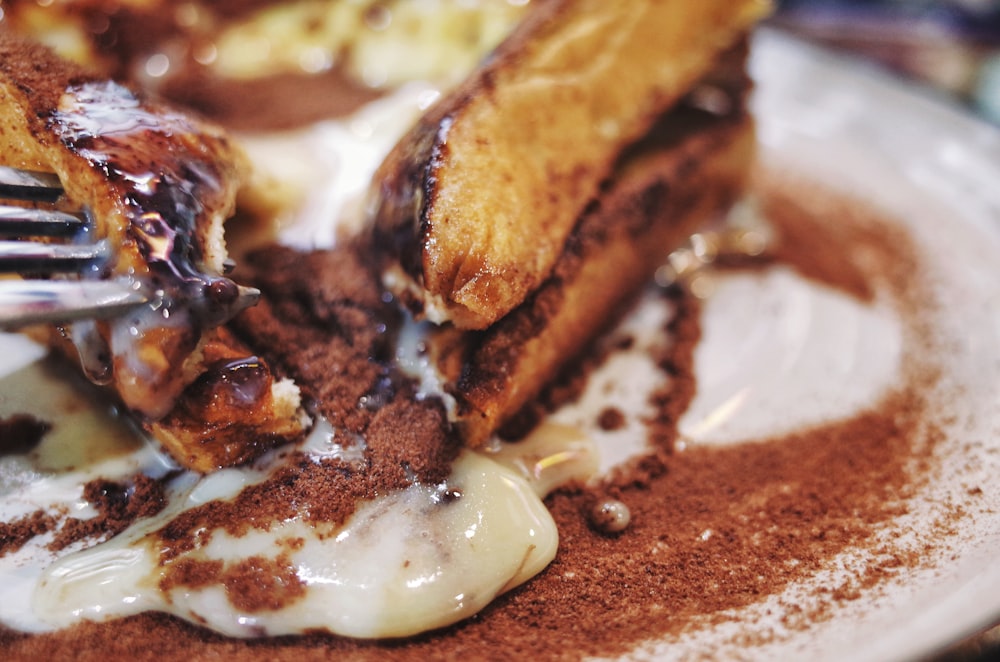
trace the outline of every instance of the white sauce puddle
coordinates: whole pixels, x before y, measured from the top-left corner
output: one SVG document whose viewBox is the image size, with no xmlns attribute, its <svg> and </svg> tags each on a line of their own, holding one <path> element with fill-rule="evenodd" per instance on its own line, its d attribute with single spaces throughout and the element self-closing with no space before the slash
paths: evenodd
<svg viewBox="0 0 1000 662">
<path fill-rule="evenodd" d="M 188 505 L 183 497 L 174 499 L 171 510 L 139 524 L 108 542 L 66 557 L 45 570 L 34 594 L 33 610 L 48 627 L 64 627 L 82 619 L 102 620 L 150 610 L 165 611 L 233 637 L 291 634 L 320 630 L 361 638 L 403 636 L 446 625 L 477 612 L 501 592 L 524 582 L 545 567 L 556 554 L 557 536 L 551 516 L 524 481 L 488 459 L 466 451 L 456 462 L 448 488 L 461 490 L 462 497 L 446 503 L 438 487 L 417 485 L 361 505 L 347 524 L 339 528 L 312 525 L 297 518 L 273 523 L 268 531 L 254 530 L 237 538 L 218 530 L 202 532 L 210 541 L 160 567 L 156 538 L 145 536 Z M 173 563 L 180 561 L 222 561 L 227 569 L 253 556 L 271 560 L 283 554 L 305 588 L 303 596 L 278 609 L 247 612 L 239 610 L 218 583 L 202 588 L 181 586 L 164 593 L 157 584 Z M 245 484 L 232 470 L 233 488 Z M 295 546 L 281 543 L 291 539 L 301 540 Z"/>
</svg>

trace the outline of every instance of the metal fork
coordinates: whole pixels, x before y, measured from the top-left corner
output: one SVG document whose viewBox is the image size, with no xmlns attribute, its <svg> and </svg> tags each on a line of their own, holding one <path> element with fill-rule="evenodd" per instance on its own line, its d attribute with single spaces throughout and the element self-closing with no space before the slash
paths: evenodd
<svg viewBox="0 0 1000 662">
<path fill-rule="evenodd" d="M 83 319 L 102 319 L 117 316 L 131 309 L 151 302 L 151 295 L 136 290 L 133 283 L 120 280 L 48 280 L 47 276 L 80 273 L 111 256 L 106 242 L 82 243 L 49 243 L 29 240 L 29 238 L 67 239 L 83 236 L 89 225 L 85 214 L 60 212 L 52 207 L 63 195 L 63 187 L 55 175 L 0 166 L 0 331 L 42 322 L 67 322 Z M 253 288 L 240 287 L 239 297 L 250 306 L 260 294 Z M 4 277 L 4 274 L 23 274 L 26 278 Z M 30 206 L 11 205 L 6 202 L 30 203 Z"/>
</svg>

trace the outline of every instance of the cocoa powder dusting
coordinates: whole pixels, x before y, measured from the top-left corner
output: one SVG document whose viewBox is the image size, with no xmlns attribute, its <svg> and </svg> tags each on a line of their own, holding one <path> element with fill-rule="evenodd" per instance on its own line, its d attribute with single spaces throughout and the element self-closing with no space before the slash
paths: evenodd
<svg viewBox="0 0 1000 662">
<path fill-rule="evenodd" d="M 0 523 L 0 556 L 18 551 L 30 540 L 37 536 L 44 535 L 58 526 L 59 518 L 53 514 L 42 511 L 36 511 L 30 514 L 12 521 Z"/>
<path fill-rule="evenodd" d="M 782 240 L 776 260 L 865 301 L 889 295 L 909 330 L 904 380 L 872 406 L 849 417 L 777 437 L 717 448 L 676 446 L 677 422 L 695 394 L 694 355 L 701 334 L 699 301 L 686 293 L 671 291 L 677 313 L 669 326 L 673 341 L 656 362 L 669 378 L 666 388 L 652 395 L 656 413 L 647 430 L 655 450 L 611 474 L 600 487 L 559 490 L 546 500 L 560 530 L 560 549 L 554 562 L 535 579 L 497 599 L 481 613 L 454 626 L 401 641 L 365 642 L 323 635 L 243 641 L 225 638 L 163 615 L 143 614 L 106 625 L 87 623 L 39 637 L 0 631 L 0 646 L 7 659 L 44 659 L 72 649 L 83 659 L 152 659 L 369 660 L 537 658 L 564 659 L 627 653 L 651 637 L 664 641 L 733 618 L 732 611 L 751 606 L 814 574 L 846 550 L 870 550 L 867 566 L 819 594 L 819 607 L 788 609 L 782 620 L 787 628 L 803 629 L 828 616 L 837 605 L 862 598 L 866 590 L 923 563 L 924 549 L 905 551 L 880 542 L 875 533 L 908 508 L 907 499 L 922 481 L 939 436 L 924 395 L 934 376 L 920 336 L 933 303 L 913 273 L 919 261 L 903 232 L 865 207 L 810 187 L 807 192 L 819 207 L 808 209 L 792 201 L 805 194 L 779 179 L 781 190 L 758 183 Z M 322 306 L 294 285 L 240 329 L 247 337 L 276 339 L 278 307 L 306 325 L 297 333 L 368 352 L 375 340 L 344 324 L 351 305 L 333 296 Z M 365 367 L 365 388 L 352 388 L 334 374 L 340 393 L 356 403 L 377 390 L 388 399 L 375 410 L 341 416 L 360 430 L 386 429 L 383 445 L 391 439 L 390 407 L 445 440 L 448 432 L 437 408 L 408 410 L 406 388 L 376 364 Z M 234 578 L 227 569 L 177 566 L 170 582 L 193 585 L 226 576 L 237 585 L 261 588 L 262 593 L 247 592 L 248 608 L 268 608 L 272 589 L 278 602 L 294 598 L 294 574 L 283 568 L 246 567 Z M 305 489 L 310 463 L 291 461 L 287 471 L 265 485 L 309 508 L 334 508 L 344 490 L 365 491 L 346 477 Z M 202 513 L 163 537 L 182 543 L 201 522 L 241 522 L 264 499 L 250 488 L 226 512 Z M 596 530 L 587 514 L 599 497 L 621 500 L 631 513 L 629 526 L 613 536 Z M 328 387 L 309 379 L 310 368 L 290 351 L 281 357 L 282 369 L 304 381 L 304 391 L 314 398 Z M 419 469 L 433 476 L 451 451 L 442 440 L 429 446 L 438 459 Z M 577 389 L 585 369 L 539 400 L 552 402 Z M 831 261 L 855 242 L 862 247 L 842 270 Z M 386 456 L 391 475 L 402 460 L 391 452 Z M 392 388 L 375 388 L 385 378 Z M 831 221 L 830 209 L 844 211 Z"/>
<path fill-rule="evenodd" d="M 609 407 L 602 410 L 598 416 L 597 421 L 598 426 L 602 429 L 608 431 L 621 429 L 625 422 L 624 414 L 618 409 L 614 407 Z"/>
<path fill-rule="evenodd" d="M 394 431 L 401 444 L 385 455 L 369 447 L 365 452 L 366 459 L 361 467 L 336 459 L 317 460 L 300 453 L 293 454 L 267 479 L 244 489 L 235 498 L 225 501 L 214 500 L 180 513 L 157 533 L 161 540 L 160 562 L 166 564 L 166 585 L 187 583 L 188 568 L 174 563 L 176 557 L 206 542 L 206 532 L 218 528 L 237 538 L 254 529 L 268 530 L 273 522 L 299 518 L 308 523 L 341 524 L 353 513 L 360 500 L 371 499 L 384 491 L 406 488 L 414 478 L 432 483 L 440 482 L 457 450 L 445 434 L 446 420 L 439 404 L 433 401 L 388 407 L 400 414 L 400 421 L 410 421 L 409 431 L 402 422 Z M 375 423 L 371 439 L 376 441 L 387 433 L 376 429 L 383 424 Z M 419 440 L 407 445 L 416 429 L 423 433 Z M 174 578 L 175 569 L 182 576 Z"/>
<path fill-rule="evenodd" d="M 59 550 L 79 540 L 93 536 L 111 537 L 124 530 L 136 520 L 154 515 L 166 505 L 162 483 L 140 473 L 128 484 L 104 480 L 96 480 L 85 485 L 83 496 L 98 512 L 97 516 L 87 519 L 67 518 L 53 540 L 48 546 L 51 550 Z"/>
<path fill-rule="evenodd" d="M 208 502 L 179 514 L 157 533 L 161 540 L 160 559 L 165 569 L 164 587 L 190 583 L 188 566 L 174 562 L 175 557 L 204 543 L 209 531 L 220 529 L 238 537 L 253 529 L 268 530 L 273 522 L 299 518 L 308 523 L 334 526 L 345 522 L 360 502 L 409 485 L 415 480 L 434 485 L 445 479 L 458 448 L 441 402 L 433 398 L 417 399 L 412 379 L 397 373 L 391 366 L 390 336 L 399 322 L 397 311 L 386 304 L 363 259 L 348 245 L 334 250 L 304 254 L 280 246 L 248 257 L 242 278 L 263 290 L 266 299 L 234 322 L 235 329 L 254 347 L 265 347 L 277 370 L 294 378 L 313 414 L 325 418 L 337 432 L 333 442 L 360 452 L 362 460 L 317 459 L 293 452 L 267 480 L 247 487 L 232 500 Z M 231 569 L 220 569 L 223 578 Z"/>
<path fill-rule="evenodd" d="M 174 562 L 170 567 L 170 572 L 165 575 L 159 583 L 159 588 L 167 593 L 178 587 L 189 587 L 193 589 L 203 588 L 219 583 L 225 564 L 220 560 L 199 560 L 188 558 L 182 558 Z"/>
<path fill-rule="evenodd" d="M 246 559 L 235 564 L 222 574 L 222 580 L 228 601 L 238 609 L 251 613 L 268 610 L 276 610 L 304 597 L 306 590 L 305 585 L 296 573 L 296 568 L 287 555 L 282 555 L 274 560 L 259 556 Z"/>
<path fill-rule="evenodd" d="M 84 485 L 82 497 L 97 511 L 97 515 L 85 519 L 70 517 L 64 512 L 37 511 L 11 522 L 0 523 L 0 556 L 15 552 L 31 539 L 55 531 L 53 538 L 46 546 L 50 551 L 58 551 L 80 540 L 93 537 L 107 539 L 123 531 L 136 520 L 154 515 L 166 505 L 162 482 L 139 473 L 129 481 L 122 483 L 100 479 L 95 480 Z"/>
</svg>

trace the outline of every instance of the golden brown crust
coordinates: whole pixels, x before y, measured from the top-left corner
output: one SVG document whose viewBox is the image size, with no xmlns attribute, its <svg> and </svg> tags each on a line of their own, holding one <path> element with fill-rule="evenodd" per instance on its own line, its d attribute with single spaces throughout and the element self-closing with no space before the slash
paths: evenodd
<svg viewBox="0 0 1000 662">
<path fill-rule="evenodd" d="M 71 201 L 87 205 L 94 214 L 100 236 L 113 237 L 120 246 L 113 270 L 146 269 L 147 261 L 170 261 L 174 269 L 193 267 L 208 271 L 220 272 L 226 254 L 214 232 L 233 209 L 236 190 L 247 167 L 242 153 L 219 128 L 137 95 L 130 89 L 93 75 L 38 45 L 0 30 L 0 93 L 5 105 L 0 111 L 0 147 L 4 164 L 53 171 L 60 177 Z M 161 257 L 148 234 L 158 229 L 183 233 L 170 248 L 173 253 Z M 156 214 L 165 228 L 145 228 L 135 219 L 144 214 Z M 190 240 L 191 246 L 180 245 L 181 238 Z"/>
<path fill-rule="evenodd" d="M 457 404 L 458 428 L 467 444 L 478 445 L 513 416 L 623 312 L 673 248 L 706 221 L 725 212 L 743 191 L 754 152 L 753 124 L 745 106 L 753 83 L 745 70 L 749 47 L 745 38 L 723 54 L 677 106 L 660 118 L 648 134 L 618 155 L 613 174 L 587 206 L 568 239 L 550 277 L 520 306 L 485 331 L 463 331 L 449 325 L 435 330 L 430 344 Z"/>
<path fill-rule="evenodd" d="M 77 65 L 57 57 L 47 48 L 0 29 L 0 72 L 5 80 L 12 82 L 24 96 L 25 119 L 33 136 L 39 137 L 45 133 L 44 119 L 58 103 L 68 85 L 78 85 L 99 79 Z"/>
<path fill-rule="evenodd" d="M 523 302 L 550 274 L 582 209 L 608 175 L 619 151 L 646 132 L 658 116 L 677 101 L 725 49 L 734 44 L 767 7 L 766 1 L 656 2 L 620 3 L 557 0 L 539 5 L 474 75 L 447 96 L 398 144 L 379 172 L 379 206 L 375 220 L 376 245 L 382 246 L 388 285 L 416 311 L 437 322 L 450 321 L 461 328 L 484 329 Z"/>
<path fill-rule="evenodd" d="M 277 380 L 268 362 L 254 354 L 225 328 L 214 329 L 202 346 L 198 377 L 180 395 L 171 411 L 162 419 L 146 423 L 146 427 L 177 461 L 189 468 L 206 473 L 219 468 L 243 464 L 256 458 L 266 451 L 301 436 L 305 423 L 296 387 L 286 380 Z"/>
</svg>

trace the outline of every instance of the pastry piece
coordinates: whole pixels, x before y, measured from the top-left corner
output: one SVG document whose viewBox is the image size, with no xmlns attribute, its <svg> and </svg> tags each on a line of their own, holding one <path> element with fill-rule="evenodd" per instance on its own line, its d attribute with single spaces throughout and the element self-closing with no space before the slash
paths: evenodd
<svg viewBox="0 0 1000 662">
<path fill-rule="evenodd" d="M 302 432 L 296 390 L 275 380 L 263 362 L 256 361 L 255 389 L 247 388 L 232 370 L 220 370 L 220 362 L 248 361 L 254 354 L 218 327 L 247 305 L 238 285 L 222 274 L 228 266 L 222 222 L 230 215 L 245 166 L 242 156 L 221 130 L 158 103 L 142 99 L 127 88 L 91 74 L 56 57 L 51 51 L 0 31 L 0 160 L 4 165 L 56 173 L 64 185 L 66 204 L 85 211 L 92 227 L 85 241 L 104 241 L 110 256 L 84 277 L 123 280 L 151 297 L 151 304 L 114 320 L 78 322 L 52 331 L 52 342 L 69 352 L 75 345 L 85 371 L 93 381 L 107 385 L 147 428 L 155 432 L 181 464 L 203 471 L 246 460 L 267 448 Z M 204 390 L 206 380 L 212 381 L 213 399 L 192 419 L 184 421 L 174 406 L 191 385 Z M 214 422 L 226 417 L 241 419 L 244 407 L 253 407 L 258 417 L 231 439 Z"/>
<path fill-rule="evenodd" d="M 467 445 L 479 445 L 530 401 L 603 330 L 621 315 L 671 250 L 708 221 L 725 213 L 743 192 L 755 149 L 753 124 L 744 104 L 751 85 L 745 70 L 746 44 L 740 44 L 725 55 L 716 67 L 677 108 L 663 116 L 650 134 L 621 154 L 608 184 L 581 215 L 551 274 L 527 301 L 485 331 L 462 331 L 450 325 L 433 330 L 429 345 L 457 403 L 458 427 Z"/>
<path fill-rule="evenodd" d="M 517 307 L 549 277 L 582 210 L 597 193 L 622 149 L 646 133 L 658 117 L 688 92 L 721 52 L 732 46 L 769 7 L 765 0 L 686 2 L 682 0 L 611 3 L 600 0 L 555 0 L 539 4 L 477 72 L 438 103 L 397 146 L 379 172 L 374 243 L 382 248 L 386 284 L 418 314 L 438 323 L 451 322 L 461 328 L 484 329 Z"/>
</svg>

